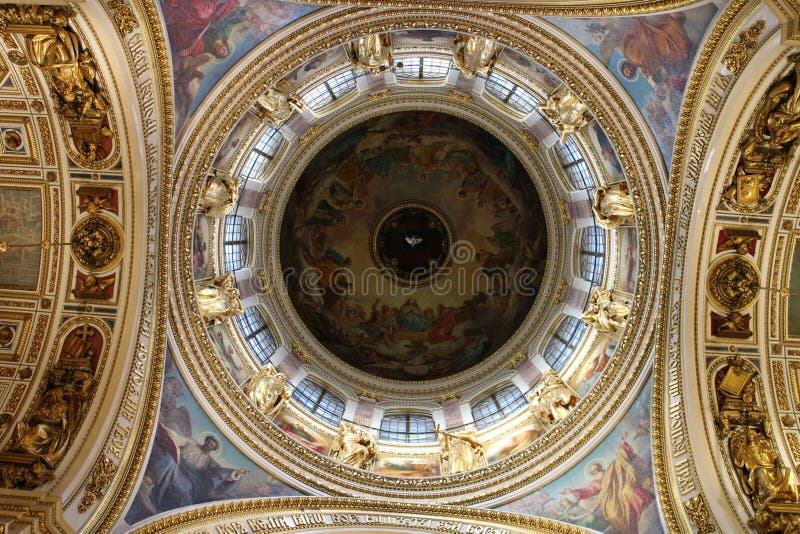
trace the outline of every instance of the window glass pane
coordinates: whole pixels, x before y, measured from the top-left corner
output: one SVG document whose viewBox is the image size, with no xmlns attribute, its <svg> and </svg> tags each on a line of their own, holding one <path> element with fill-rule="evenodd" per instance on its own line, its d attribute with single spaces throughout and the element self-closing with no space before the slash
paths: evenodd
<svg viewBox="0 0 800 534">
<path fill-rule="evenodd" d="M 435 425 L 433 419 L 430 415 L 410 413 L 396 413 L 385 415 L 381 423 L 379 438 L 383 440 L 397 442 L 431 442 L 436 441 L 436 436 L 434 432 Z"/>
<path fill-rule="evenodd" d="M 355 76 L 352 70 L 349 70 L 323 82 L 318 85 L 313 87 L 303 94 L 303 99 L 309 106 L 313 110 L 318 111 L 324 108 L 338 99 L 354 90 L 356 86 Z"/>
<path fill-rule="evenodd" d="M 574 139 L 570 136 L 567 140 L 566 144 L 556 143 L 555 147 L 556 153 L 567 176 L 572 186 L 576 189 L 587 189 L 595 187 L 595 182 L 583 155 Z"/>
<path fill-rule="evenodd" d="M 344 411 L 345 402 L 336 395 L 329 391 L 310 379 L 306 378 L 298 384 L 291 397 L 299 404 L 308 410 L 308 412 L 318 417 L 324 421 L 338 428 L 338 426 Z"/>
<path fill-rule="evenodd" d="M 277 348 L 277 341 L 262 313 L 256 306 L 245 308 L 244 314 L 236 315 L 237 324 L 249 347 L 261 364 L 265 364 Z"/>
<path fill-rule="evenodd" d="M 489 426 L 504 419 L 509 416 L 519 411 L 528 404 L 522 392 L 515 385 L 510 384 L 494 392 L 474 403 L 471 408 L 476 428 L 481 429 Z"/>
<path fill-rule="evenodd" d="M 251 179 L 256 178 L 265 171 L 269 163 L 277 153 L 283 141 L 283 137 L 278 130 L 272 127 L 268 127 L 255 144 L 248 155 L 241 169 L 239 176 L 245 179 Z"/>
<path fill-rule="evenodd" d="M 554 333 L 553 337 L 545 348 L 543 356 L 546 362 L 554 369 L 558 371 L 562 369 L 571 356 L 583 337 L 588 328 L 587 324 L 577 318 L 569 316 L 563 319 Z"/>
<path fill-rule="evenodd" d="M 224 265 L 225 271 L 233 271 L 242 268 L 247 263 L 248 243 L 248 225 L 246 220 L 242 216 L 228 215 L 225 219 L 224 242 L 223 240 Z"/>
<path fill-rule="evenodd" d="M 541 101 L 528 91 L 511 80 L 495 72 L 488 77 L 485 86 L 485 91 L 497 99 L 510 107 L 526 115 L 533 111 Z"/>
<path fill-rule="evenodd" d="M 447 59 L 431 57 L 405 57 L 400 59 L 403 65 L 401 68 L 396 68 L 395 73 L 397 78 L 403 80 L 418 80 L 423 79 L 430 80 L 443 79 L 447 76 L 450 66 L 451 61 Z"/>
<path fill-rule="evenodd" d="M 585 279 L 590 281 L 596 285 L 601 284 L 603 272 L 605 255 L 605 233 L 602 228 L 595 226 L 584 229 L 581 236 L 580 271 L 580 275 Z"/>
</svg>

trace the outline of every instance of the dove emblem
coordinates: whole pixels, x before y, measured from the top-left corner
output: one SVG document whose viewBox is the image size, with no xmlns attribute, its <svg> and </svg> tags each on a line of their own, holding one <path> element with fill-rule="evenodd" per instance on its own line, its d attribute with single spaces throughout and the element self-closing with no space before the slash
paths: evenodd
<svg viewBox="0 0 800 534">
<path fill-rule="evenodd" d="M 423 239 L 415 235 L 411 235 L 409 236 L 405 236 L 405 240 L 410 246 L 414 247 L 423 241 Z"/>
</svg>

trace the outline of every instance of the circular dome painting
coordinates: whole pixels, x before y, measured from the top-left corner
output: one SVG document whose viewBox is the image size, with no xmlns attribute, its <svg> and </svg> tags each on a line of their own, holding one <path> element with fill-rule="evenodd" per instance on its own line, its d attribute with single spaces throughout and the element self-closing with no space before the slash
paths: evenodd
<svg viewBox="0 0 800 534">
<path fill-rule="evenodd" d="M 489 133 L 471 123 L 449 115 L 417 111 L 395 113 L 371 119 L 340 135 L 316 156 L 302 174 L 290 196 L 282 222 L 280 252 L 285 284 L 296 311 L 311 333 L 333 354 L 357 369 L 380 377 L 399 380 L 427 380 L 441 378 L 464 370 L 487 358 L 510 338 L 524 320 L 535 299 L 546 266 L 546 228 L 540 200 L 528 174 L 509 149 Z"/>
</svg>

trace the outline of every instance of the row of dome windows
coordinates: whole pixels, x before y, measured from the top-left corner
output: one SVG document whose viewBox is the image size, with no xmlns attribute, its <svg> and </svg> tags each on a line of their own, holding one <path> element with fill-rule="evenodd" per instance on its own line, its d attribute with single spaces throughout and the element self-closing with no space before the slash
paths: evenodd
<svg viewBox="0 0 800 534">
<path fill-rule="evenodd" d="M 506 385 L 471 404 L 475 428 L 482 429 L 500 421 L 522 409 L 526 404 L 525 395 L 514 385 Z M 387 413 L 382 422 L 379 435 L 382 440 L 398 442 L 434 441 L 433 420 L 429 415 L 410 413 Z M 344 414 L 344 401 L 326 388 L 307 378 L 295 388 L 292 397 L 310 413 L 336 427 Z M 245 309 L 243 314 L 236 316 L 238 327 L 251 351 L 262 365 L 266 364 L 277 348 L 277 341 L 261 311 L 255 305 Z M 560 323 L 544 351 L 544 359 L 553 369 L 560 370 L 568 360 L 589 326 L 574 317 L 565 317 Z"/>
<path fill-rule="evenodd" d="M 601 284 L 606 250 L 605 239 L 605 232 L 601 227 L 593 226 L 584 229 L 581 234 L 580 241 L 579 272 L 581 277 L 597 285 Z M 223 240 L 224 262 L 225 271 L 234 271 L 242 268 L 247 264 L 249 239 L 247 219 L 237 215 L 226 216 Z"/>
</svg>

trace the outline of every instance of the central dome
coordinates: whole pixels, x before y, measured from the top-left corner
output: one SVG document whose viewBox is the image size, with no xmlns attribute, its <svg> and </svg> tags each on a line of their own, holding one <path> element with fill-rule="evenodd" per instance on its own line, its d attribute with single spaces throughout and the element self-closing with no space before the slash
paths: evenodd
<svg viewBox="0 0 800 534">
<path fill-rule="evenodd" d="M 488 132 L 465 120 L 439 113 L 412 111 L 388 114 L 368 120 L 338 136 L 317 155 L 301 175 L 289 199 L 282 221 L 280 254 L 287 291 L 301 320 L 320 343 L 343 361 L 367 373 L 394 380 L 435 380 L 463 371 L 490 356 L 511 337 L 524 320 L 535 299 L 545 268 L 547 247 L 545 221 L 539 197 L 527 172 L 508 148 Z"/>
</svg>

